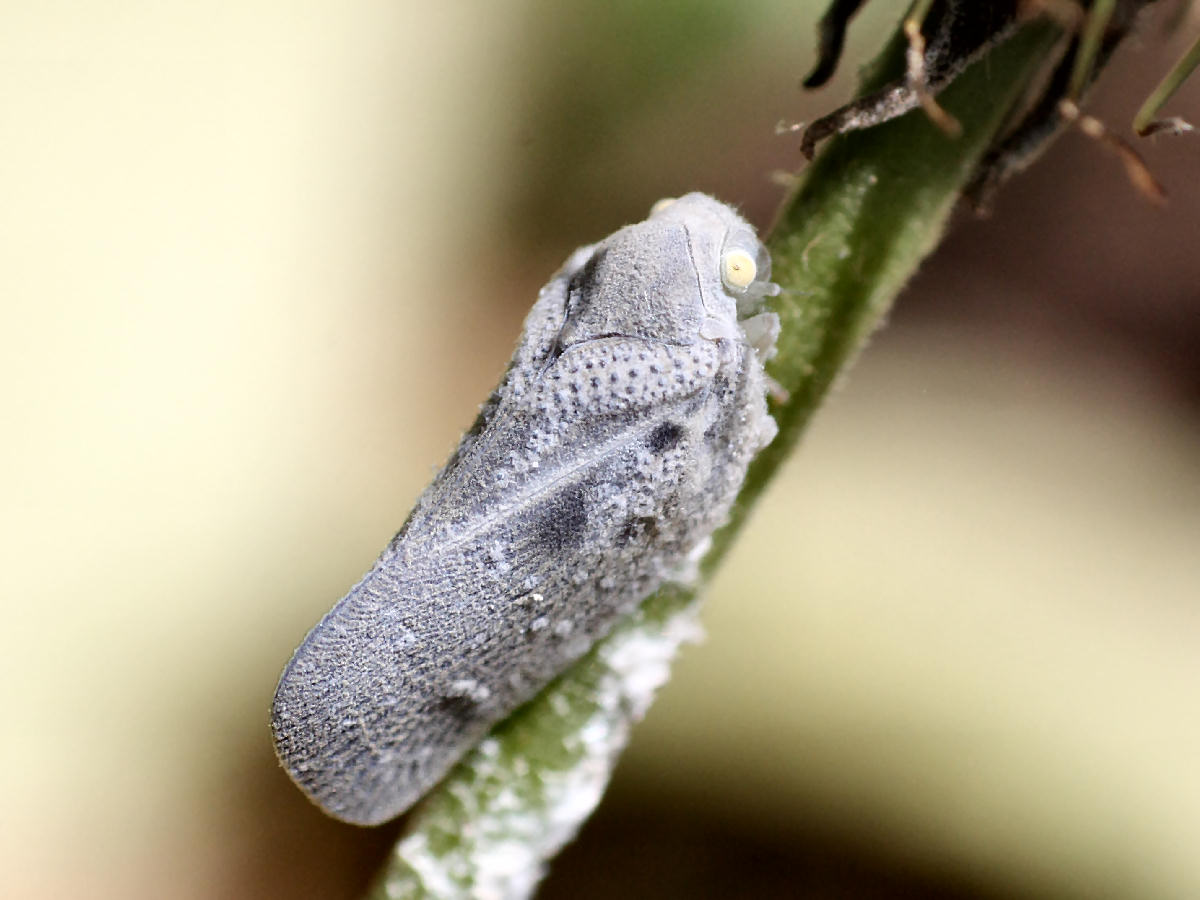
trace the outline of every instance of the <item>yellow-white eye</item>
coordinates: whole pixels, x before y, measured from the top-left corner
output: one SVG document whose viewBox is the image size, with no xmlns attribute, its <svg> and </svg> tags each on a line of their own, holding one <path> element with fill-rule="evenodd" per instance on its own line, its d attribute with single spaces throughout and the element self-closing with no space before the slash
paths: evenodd
<svg viewBox="0 0 1200 900">
<path fill-rule="evenodd" d="M 650 216 L 653 216 L 661 212 L 674 203 L 676 198 L 670 197 L 666 197 L 655 202 L 650 209 Z"/>
<path fill-rule="evenodd" d="M 736 249 L 724 254 L 722 278 L 728 286 L 740 289 L 744 289 L 754 281 L 757 273 L 757 268 L 754 259 L 744 250 Z"/>
</svg>

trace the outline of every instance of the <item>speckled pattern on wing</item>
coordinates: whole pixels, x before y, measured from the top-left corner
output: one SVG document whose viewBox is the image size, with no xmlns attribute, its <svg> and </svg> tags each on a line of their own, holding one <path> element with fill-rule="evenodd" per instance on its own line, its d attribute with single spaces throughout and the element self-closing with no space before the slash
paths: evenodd
<svg viewBox="0 0 1200 900">
<path fill-rule="evenodd" d="M 591 247 L 580 248 L 538 295 L 508 371 L 476 423 L 369 573 L 312 630 L 283 672 L 274 701 L 272 726 L 279 758 L 298 785 L 331 815 L 360 824 L 382 823 L 406 810 L 497 722 L 561 673 L 665 580 L 687 578 L 689 558 L 725 520 L 752 458 L 776 433 L 767 409 L 761 359 L 771 348 L 750 346 L 740 324 L 768 291 L 769 261 L 750 227 L 730 208 L 702 194 L 690 194 Z M 734 248 L 760 260 L 758 280 L 744 293 L 722 282 L 722 256 Z"/>
</svg>

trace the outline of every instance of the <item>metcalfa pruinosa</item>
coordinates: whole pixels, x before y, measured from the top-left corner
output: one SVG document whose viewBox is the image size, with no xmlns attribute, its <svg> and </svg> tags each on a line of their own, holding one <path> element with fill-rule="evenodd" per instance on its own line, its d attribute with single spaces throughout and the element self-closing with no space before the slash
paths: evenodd
<svg viewBox="0 0 1200 900">
<path fill-rule="evenodd" d="M 299 787 L 331 815 L 358 824 L 384 823 L 407 809 L 495 724 L 561 673 L 664 581 L 687 579 L 715 528 L 724 523 L 752 458 L 777 432 L 766 405 L 763 360 L 773 352 L 779 318 L 759 308 L 778 288 L 769 282 L 770 258 L 751 228 L 733 209 L 701 193 L 656 204 L 649 218 L 575 252 L 538 295 L 508 370 L 460 445 L 368 574 L 313 628 L 285 668 L 274 696 L 272 724 L 278 757 Z"/>
</svg>

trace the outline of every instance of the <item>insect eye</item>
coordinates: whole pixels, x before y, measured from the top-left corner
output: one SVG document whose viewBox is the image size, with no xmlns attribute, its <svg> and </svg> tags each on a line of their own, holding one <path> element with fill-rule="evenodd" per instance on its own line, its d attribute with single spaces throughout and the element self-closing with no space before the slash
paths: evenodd
<svg viewBox="0 0 1200 900">
<path fill-rule="evenodd" d="M 736 249 L 728 252 L 724 255 L 722 263 L 722 277 L 727 286 L 738 289 L 744 289 L 754 281 L 757 273 L 757 267 L 754 259 L 744 250 Z"/>
<path fill-rule="evenodd" d="M 649 214 L 651 217 L 656 215 L 675 203 L 676 198 L 670 197 L 665 197 L 655 202 L 652 206 Z"/>
</svg>

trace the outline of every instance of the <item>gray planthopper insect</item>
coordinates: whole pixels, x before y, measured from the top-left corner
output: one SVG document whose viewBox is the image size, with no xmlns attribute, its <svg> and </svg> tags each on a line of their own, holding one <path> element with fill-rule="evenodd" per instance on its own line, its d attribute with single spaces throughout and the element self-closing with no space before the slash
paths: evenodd
<svg viewBox="0 0 1200 900">
<path fill-rule="evenodd" d="M 734 210 L 704 194 L 656 203 L 649 218 L 575 252 L 539 294 L 507 372 L 473 426 L 369 573 L 312 629 L 282 673 L 274 699 L 272 725 L 278 757 L 299 787 L 331 815 L 356 824 L 379 824 L 404 812 L 501 718 L 529 699 L 610 631 L 614 623 L 667 580 L 689 580 L 715 529 L 725 521 L 752 458 L 777 432 L 766 405 L 763 362 L 773 351 L 780 324 L 775 313 L 760 311 L 763 298 L 779 291 L 769 280 L 770 258 L 751 228 Z"/>
</svg>

